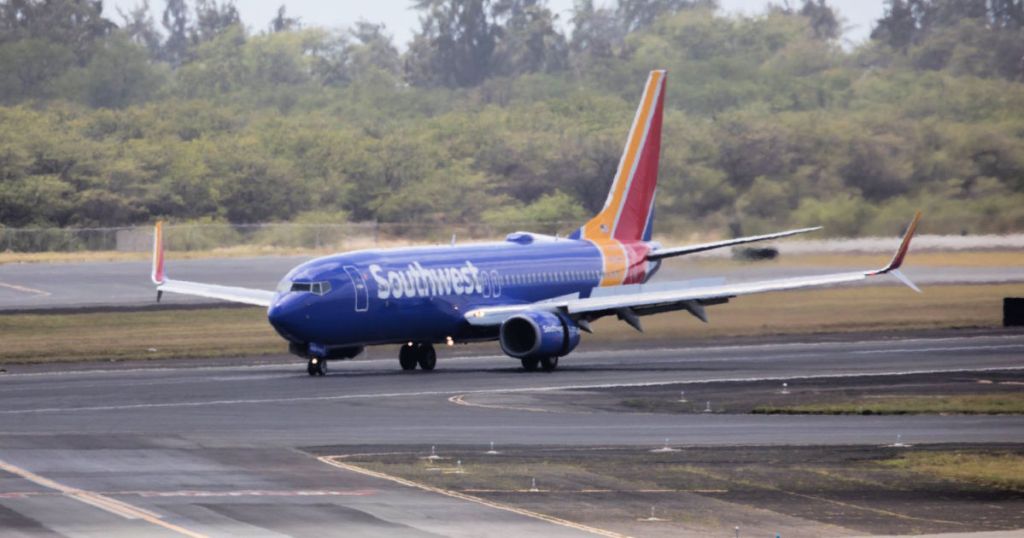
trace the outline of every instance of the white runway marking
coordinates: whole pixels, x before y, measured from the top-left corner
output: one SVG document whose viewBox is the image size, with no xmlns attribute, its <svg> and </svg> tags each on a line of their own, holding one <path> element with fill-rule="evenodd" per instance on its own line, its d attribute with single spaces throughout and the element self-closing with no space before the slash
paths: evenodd
<svg viewBox="0 0 1024 538">
<path fill-rule="evenodd" d="M 689 379 L 678 379 L 647 382 L 603 383 L 468 390 L 454 388 L 449 390 L 354 394 L 321 396 L 254 399 L 215 400 L 205 401 L 153 403 L 73 407 L 58 407 L 0 411 L 0 415 L 11 415 L 49 413 L 117 411 L 162 408 L 181 408 L 232 405 L 288 404 L 297 403 L 411 397 L 464 395 L 473 394 L 542 392 L 630 387 L 648 387 L 681 384 L 693 385 L 698 384 L 750 382 L 888 376 L 897 376 L 948 373 L 957 373 L 1024 370 L 1023 366 L 1017 367 L 966 368 L 913 370 L 893 372 L 881 371 L 838 374 L 791 375 L 756 377 Z"/>
<path fill-rule="evenodd" d="M 6 288 L 25 293 L 42 296 L 50 296 L 53 295 L 49 292 L 32 288 L 8 283 L 0 282 L 0 287 Z"/>
</svg>

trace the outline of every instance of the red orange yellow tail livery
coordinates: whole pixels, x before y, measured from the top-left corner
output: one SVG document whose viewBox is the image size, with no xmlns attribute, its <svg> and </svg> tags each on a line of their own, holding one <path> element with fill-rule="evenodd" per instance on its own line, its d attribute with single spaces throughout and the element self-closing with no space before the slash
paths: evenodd
<svg viewBox="0 0 1024 538">
<path fill-rule="evenodd" d="M 573 234 L 574 238 L 599 241 L 609 239 L 628 241 L 650 241 L 655 194 L 658 176 L 665 83 L 667 74 L 665 70 L 655 70 L 649 74 L 614 180 L 603 209 L 592 219 Z"/>
<path fill-rule="evenodd" d="M 602 210 L 593 218 L 572 234 L 571 238 L 590 241 L 600 249 L 603 260 L 603 277 L 599 285 L 608 286 L 645 282 L 648 264 L 645 256 L 651 249 L 647 243 L 651 238 L 660 153 L 662 121 L 666 71 L 656 70 L 650 72 L 622 154 L 612 186 Z"/>
<path fill-rule="evenodd" d="M 158 221 L 154 228 L 153 259 L 151 277 L 153 283 L 158 285 L 163 284 L 165 280 L 164 263 L 163 223 L 162 221 Z"/>
</svg>

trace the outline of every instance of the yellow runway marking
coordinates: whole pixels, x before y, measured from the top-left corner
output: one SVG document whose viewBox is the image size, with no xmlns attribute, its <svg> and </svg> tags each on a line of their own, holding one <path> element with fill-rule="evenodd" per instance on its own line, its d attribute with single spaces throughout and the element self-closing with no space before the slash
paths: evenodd
<svg viewBox="0 0 1024 538">
<path fill-rule="evenodd" d="M 8 283 L 0 282 L 0 287 L 6 288 L 25 293 L 33 294 L 43 296 L 49 296 L 53 295 L 49 292 L 37 289 Z"/>
<path fill-rule="evenodd" d="M 530 407 L 520 407 L 492 404 L 483 404 L 466 401 L 466 394 L 460 394 L 448 398 L 448 402 L 458 405 L 469 407 L 476 407 L 490 409 L 547 413 L 552 413 L 556 411 L 546 409 Z"/>
<path fill-rule="evenodd" d="M 191 538 L 207 538 L 206 536 L 164 521 L 156 514 L 121 501 L 99 494 L 76 488 L 70 487 L 4 461 L 0 459 L 0 469 L 43 487 L 57 491 L 70 498 L 127 519 L 145 521 L 151 524 Z"/>
<path fill-rule="evenodd" d="M 543 521 L 549 523 L 601 536 L 613 538 L 627 538 L 627 536 L 616 532 L 585 525 L 559 518 L 515 507 L 459 492 L 442 489 L 379 472 L 373 471 L 337 460 L 345 456 L 325 456 L 317 459 L 322 462 L 337 468 L 388 481 L 409 487 L 465 501 Z"/>
</svg>

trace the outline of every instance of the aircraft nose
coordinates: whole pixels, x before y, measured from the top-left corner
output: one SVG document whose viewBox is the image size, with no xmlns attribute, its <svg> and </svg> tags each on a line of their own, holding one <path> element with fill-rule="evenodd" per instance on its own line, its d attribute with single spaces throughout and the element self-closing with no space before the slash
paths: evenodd
<svg viewBox="0 0 1024 538">
<path fill-rule="evenodd" d="M 296 332 L 296 327 L 295 320 L 296 314 L 294 302 L 285 300 L 277 299 L 268 310 L 268 321 L 280 335 L 289 340 L 296 341 L 300 341 Z"/>
</svg>

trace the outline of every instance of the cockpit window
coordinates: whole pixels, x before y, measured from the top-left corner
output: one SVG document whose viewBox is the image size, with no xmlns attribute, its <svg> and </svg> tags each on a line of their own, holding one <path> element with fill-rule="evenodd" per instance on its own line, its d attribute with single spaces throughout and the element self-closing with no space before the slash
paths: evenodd
<svg viewBox="0 0 1024 538">
<path fill-rule="evenodd" d="M 321 296 L 326 294 L 331 291 L 331 286 L 329 282 L 326 281 L 322 282 L 292 282 L 288 291 L 295 292 L 309 292 Z"/>
</svg>

